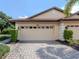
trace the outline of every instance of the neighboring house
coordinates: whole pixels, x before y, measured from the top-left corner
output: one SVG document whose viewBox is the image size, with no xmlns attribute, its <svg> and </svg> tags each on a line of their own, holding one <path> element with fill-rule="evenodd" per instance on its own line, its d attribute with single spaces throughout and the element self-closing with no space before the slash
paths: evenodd
<svg viewBox="0 0 79 59">
<path fill-rule="evenodd" d="M 60 9 L 56 7 L 52 8 L 51 8 L 47 10 L 37 14 L 31 17 L 27 18 L 16 19 L 12 20 L 13 23 L 14 21 L 16 25 L 16 29 L 18 29 L 18 40 L 25 41 L 46 41 L 61 40 L 65 40 L 63 38 L 63 34 L 65 27 L 67 27 L 72 30 L 73 30 L 74 33 L 73 38 L 75 39 L 79 39 L 79 13 L 78 12 L 68 17 L 65 17 L 65 15 L 63 11 L 63 10 Z"/>
</svg>

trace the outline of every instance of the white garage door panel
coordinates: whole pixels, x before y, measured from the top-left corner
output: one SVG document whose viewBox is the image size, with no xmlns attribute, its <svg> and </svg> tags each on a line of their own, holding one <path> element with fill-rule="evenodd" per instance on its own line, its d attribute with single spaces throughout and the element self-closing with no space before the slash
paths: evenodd
<svg viewBox="0 0 79 59">
<path fill-rule="evenodd" d="M 79 39 L 79 27 L 69 27 L 69 29 L 73 31 L 73 39 Z"/>
<path fill-rule="evenodd" d="M 53 34 L 54 35 L 53 31 L 55 30 L 52 29 L 22 29 L 20 30 L 21 38 L 20 40 L 54 40 Z"/>
</svg>

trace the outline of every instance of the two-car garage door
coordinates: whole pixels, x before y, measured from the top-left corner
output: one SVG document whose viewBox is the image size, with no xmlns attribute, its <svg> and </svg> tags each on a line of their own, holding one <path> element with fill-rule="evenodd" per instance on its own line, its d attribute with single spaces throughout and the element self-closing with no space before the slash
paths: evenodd
<svg viewBox="0 0 79 59">
<path fill-rule="evenodd" d="M 68 29 L 72 30 L 73 32 L 73 39 L 78 40 L 79 38 L 79 25 L 68 25 Z"/>
<path fill-rule="evenodd" d="M 26 41 L 30 41 L 34 40 L 38 41 L 42 40 L 46 41 L 44 40 L 49 41 L 54 40 L 54 26 L 52 25 L 46 24 L 48 25 L 35 25 L 37 26 L 33 25 L 21 26 L 19 28 L 19 40 L 20 40 L 24 41 L 22 40 Z"/>
</svg>

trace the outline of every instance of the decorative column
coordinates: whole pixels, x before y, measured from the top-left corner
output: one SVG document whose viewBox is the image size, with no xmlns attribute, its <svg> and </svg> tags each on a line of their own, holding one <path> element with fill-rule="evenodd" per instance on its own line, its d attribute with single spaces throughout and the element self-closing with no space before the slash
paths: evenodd
<svg viewBox="0 0 79 59">
<path fill-rule="evenodd" d="M 63 41 L 64 41 L 64 37 L 63 36 L 65 28 L 64 22 L 61 21 L 59 27 L 60 28 L 59 33 L 59 39 Z"/>
</svg>

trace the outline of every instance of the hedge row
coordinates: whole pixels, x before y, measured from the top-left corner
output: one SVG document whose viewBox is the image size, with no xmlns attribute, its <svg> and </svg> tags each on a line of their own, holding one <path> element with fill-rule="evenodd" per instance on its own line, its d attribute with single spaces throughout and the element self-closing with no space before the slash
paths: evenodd
<svg viewBox="0 0 79 59">
<path fill-rule="evenodd" d="M 0 33 L 2 34 L 6 34 L 11 35 L 11 40 L 12 42 L 16 42 L 17 38 L 17 35 L 18 31 L 13 29 L 8 29 L 10 30 L 4 30 Z"/>
</svg>

